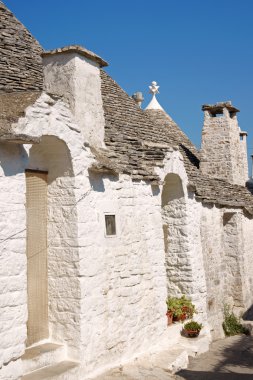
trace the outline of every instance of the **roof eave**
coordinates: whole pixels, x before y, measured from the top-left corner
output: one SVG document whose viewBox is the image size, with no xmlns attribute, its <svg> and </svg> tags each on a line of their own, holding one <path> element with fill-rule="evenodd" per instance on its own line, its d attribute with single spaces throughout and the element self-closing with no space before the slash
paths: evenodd
<svg viewBox="0 0 253 380">
<path fill-rule="evenodd" d="M 39 137 L 31 136 L 24 134 L 20 134 L 7 133 L 0 135 L 0 142 L 5 142 L 17 144 L 37 144 L 40 142 L 40 138 Z"/>
</svg>

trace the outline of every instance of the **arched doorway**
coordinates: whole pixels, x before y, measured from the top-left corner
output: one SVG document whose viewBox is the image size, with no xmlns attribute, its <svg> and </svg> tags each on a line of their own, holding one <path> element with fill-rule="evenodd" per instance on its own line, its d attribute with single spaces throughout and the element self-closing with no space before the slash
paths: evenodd
<svg viewBox="0 0 253 380">
<path fill-rule="evenodd" d="M 80 290 L 78 272 L 77 216 L 74 189 L 74 178 L 71 159 L 67 145 L 61 140 L 54 136 L 43 136 L 40 143 L 32 147 L 29 152 L 29 164 L 26 172 L 27 192 L 27 258 L 28 262 L 27 271 L 28 306 L 28 331 L 27 346 L 37 343 L 43 339 L 66 343 L 71 351 L 71 356 L 75 357 L 75 352 L 78 348 L 78 343 L 80 327 Z"/>
</svg>

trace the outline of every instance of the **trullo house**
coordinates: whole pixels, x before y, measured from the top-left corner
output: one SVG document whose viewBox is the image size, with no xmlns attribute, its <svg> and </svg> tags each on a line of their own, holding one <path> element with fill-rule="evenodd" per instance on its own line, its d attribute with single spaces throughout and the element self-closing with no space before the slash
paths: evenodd
<svg viewBox="0 0 253 380">
<path fill-rule="evenodd" d="M 1 207 L 0 230 L 0 380 L 58 379 L 80 380 L 154 350 L 169 348 L 187 353 L 192 351 L 188 339 L 186 348 L 180 334 L 181 324 L 167 325 L 167 297 L 184 295 L 191 298 L 198 312 L 195 317 L 204 327 L 199 338 L 199 350 L 208 349 L 209 340 L 222 337 L 223 306 L 228 303 L 237 315 L 249 309 L 253 302 L 253 196 L 249 190 L 246 142 L 246 133 L 239 128 L 237 117 L 239 111 L 230 101 L 203 106 L 202 146 L 199 151 L 160 105 L 155 81 L 151 86 L 150 103 L 146 110 L 139 108 L 140 94 L 132 98 L 106 73 L 107 63 L 96 54 L 79 46 L 69 46 L 46 52 L 4 4 L 0 2 L 0 198 Z"/>
</svg>

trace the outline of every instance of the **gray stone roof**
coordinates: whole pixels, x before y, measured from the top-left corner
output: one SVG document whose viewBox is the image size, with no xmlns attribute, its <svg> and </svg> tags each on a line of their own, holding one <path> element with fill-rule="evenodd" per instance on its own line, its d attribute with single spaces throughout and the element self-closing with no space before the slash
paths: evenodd
<svg viewBox="0 0 253 380">
<path fill-rule="evenodd" d="M 42 48 L 29 32 L 15 17 L 5 6 L 1 1 L 0 4 L 0 85 L 0 91 L 8 92 L 19 91 L 37 91 L 42 89 L 43 83 L 42 60 L 41 56 Z"/>
<path fill-rule="evenodd" d="M 102 88 L 102 96 L 105 114 L 105 141 L 106 145 L 109 150 L 109 157 L 115 161 L 120 171 L 132 175 L 133 179 L 144 179 L 152 182 L 160 180 L 154 171 L 154 167 L 163 166 L 163 161 L 168 150 L 174 147 L 179 148 L 185 159 L 185 164 L 188 174 L 195 173 L 197 176 L 199 164 L 199 154 L 196 148 L 172 119 L 163 110 L 143 110 L 138 107 L 133 99 L 126 94 L 108 74 L 101 70 Z"/>
<path fill-rule="evenodd" d="M 227 207 L 238 207 L 242 208 L 252 215 L 253 215 L 253 197 L 251 193 L 248 188 L 239 185 L 231 184 L 223 180 L 202 176 L 201 175 L 197 178 L 195 178 L 193 189 L 195 190 L 196 198 L 200 200 L 205 203 L 212 203 Z"/>
<path fill-rule="evenodd" d="M 114 162 L 113 165 L 117 170 L 123 173 L 131 174 L 133 179 L 143 179 L 153 181 L 158 181 L 158 177 L 154 172 L 154 166 L 161 166 L 167 150 L 171 145 L 164 128 L 155 126 L 146 113 L 137 106 L 134 100 L 130 97 L 119 87 L 117 83 L 110 78 L 107 73 L 101 70 L 102 90 L 102 95 L 105 117 L 105 142 L 109 152 L 103 152 L 110 160 Z"/>
<path fill-rule="evenodd" d="M 107 149 L 96 153 L 99 154 L 99 160 L 101 164 L 101 168 L 108 168 L 116 172 L 126 173 L 131 175 L 134 180 L 147 180 L 153 183 L 158 183 L 159 179 L 155 173 L 154 168 L 163 166 L 163 160 L 167 151 L 176 146 L 182 154 L 189 181 L 189 188 L 196 193 L 196 198 L 205 203 L 214 203 L 222 206 L 243 208 L 253 215 L 253 198 L 249 190 L 245 187 L 231 184 L 225 181 L 204 176 L 199 172 L 199 153 L 194 145 L 172 119 L 163 110 L 149 110 L 143 111 L 138 107 L 133 99 L 128 96 L 108 74 L 101 70 L 102 90 L 102 95 L 105 117 L 105 141 Z"/>
<path fill-rule="evenodd" d="M 18 121 L 19 117 L 23 116 L 27 107 L 35 102 L 41 93 L 43 85 L 43 79 L 42 60 L 41 55 L 42 49 L 39 44 L 28 31 L 15 17 L 6 7 L 1 1 L 0 3 L 0 100 L 0 137 L 1 141 L 17 142 L 20 143 L 35 141 L 29 137 L 21 134 L 18 135 L 12 132 L 12 125 Z"/>
<path fill-rule="evenodd" d="M 197 149 L 191 141 L 173 120 L 167 115 L 165 111 L 159 110 L 154 110 L 150 109 L 145 111 L 156 127 L 160 126 L 159 127 L 166 131 L 166 139 L 173 145 L 178 147 L 180 151 L 184 158 L 184 162 L 187 173 L 189 178 L 196 177 L 199 172 L 199 153 Z"/>
</svg>

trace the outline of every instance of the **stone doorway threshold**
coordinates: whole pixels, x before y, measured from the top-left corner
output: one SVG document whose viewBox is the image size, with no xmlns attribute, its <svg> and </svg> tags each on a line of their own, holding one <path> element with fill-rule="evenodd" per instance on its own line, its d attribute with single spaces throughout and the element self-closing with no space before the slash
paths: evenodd
<svg viewBox="0 0 253 380">
<path fill-rule="evenodd" d="M 65 346 L 60 344 L 47 342 L 37 344 L 33 346 L 26 349 L 25 353 L 22 358 L 23 371 L 24 375 L 21 380 L 47 380 L 51 379 L 58 380 L 69 379 L 73 380 L 77 378 L 78 363 L 67 359 L 67 351 Z"/>
</svg>

